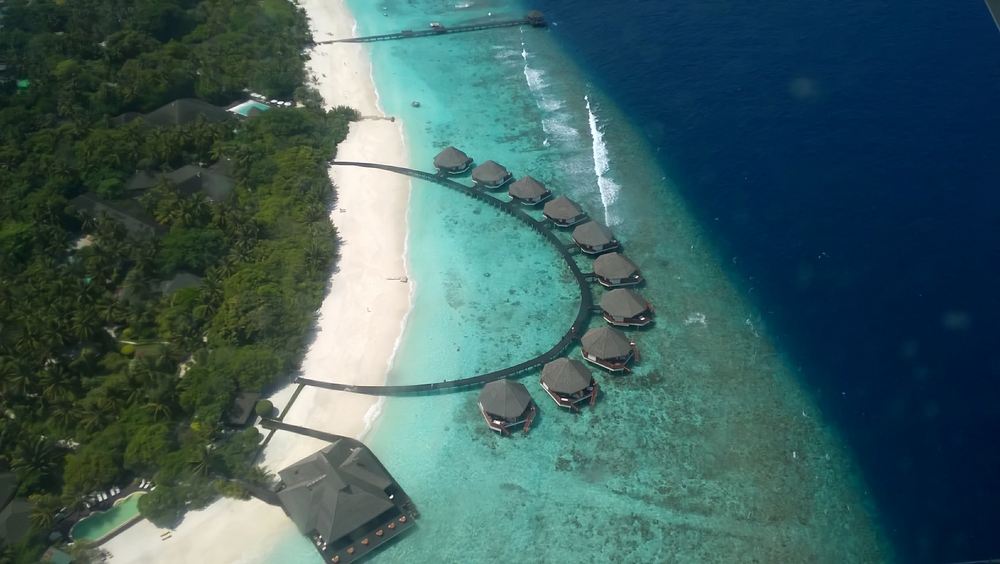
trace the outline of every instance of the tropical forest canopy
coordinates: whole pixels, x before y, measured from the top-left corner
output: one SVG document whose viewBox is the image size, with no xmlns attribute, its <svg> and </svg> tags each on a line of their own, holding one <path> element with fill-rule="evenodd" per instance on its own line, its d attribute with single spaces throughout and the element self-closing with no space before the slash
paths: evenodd
<svg viewBox="0 0 1000 564">
<path fill-rule="evenodd" d="M 13 562 L 35 562 L 48 532 L 95 491 L 138 477 L 153 479 L 158 488 L 140 499 L 140 511 L 158 523 L 174 522 L 185 507 L 202 507 L 218 494 L 244 495 L 229 479 L 262 480 L 262 472 L 247 462 L 261 441 L 257 433 L 224 431 L 225 410 L 239 392 L 263 392 L 297 367 L 336 252 L 336 234 L 327 213 L 334 193 L 325 169 L 356 113 L 343 107 L 327 112 L 305 81 L 303 49 L 311 40 L 303 11 L 284 0 L 8 0 L 0 16 L 0 427 L 0 471 L 13 471 L 20 480 L 19 496 L 33 501 L 33 532 L 25 540 L 6 547 L 3 556 Z M 253 116 L 156 126 L 139 119 L 122 123 L 111 118 L 132 112 L 143 115 L 180 98 L 195 98 L 220 106 L 247 99 L 249 91 L 298 103 L 297 107 L 269 109 Z M 218 167 L 236 183 L 230 195 L 221 199 L 183 192 L 163 174 L 186 166 Z M 136 236 L 108 213 L 88 213 L 69 201 L 85 192 L 156 223 L 158 236 Z M 139 194 L 126 188 L 137 171 L 152 171 L 157 184 Z M 169 293 L 161 285 L 181 273 L 198 276 L 200 283 Z"/>
</svg>

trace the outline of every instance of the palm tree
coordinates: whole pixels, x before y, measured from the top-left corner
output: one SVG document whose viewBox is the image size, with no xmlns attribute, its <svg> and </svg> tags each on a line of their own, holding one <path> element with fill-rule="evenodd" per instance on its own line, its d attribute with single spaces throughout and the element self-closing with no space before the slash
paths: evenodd
<svg viewBox="0 0 1000 564">
<path fill-rule="evenodd" d="M 44 480 L 55 473 L 57 466 L 62 454 L 53 441 L 43 437 L 39 437 L 34 439 L 19 443 L 15 449 L 11 464 L 11 468 L 18 474 L 22 481 L 26 481 L 30 478 L 40 481 Z"/>
<path fill-rule="evenodd" d="M 29 498 L 33 505 L 29 519 L 32 525 L 38 529 L 42 530 L 46 530 L 52 525 L 54 517 L 63 506 L 59 497 L 51 494 L 42 494 Z"/>
<path fill-rule="evenodd" d="M 207 476 L 217 468 L 219 463 L 219 459 L 216 453 L 211 448 L 209 444 L 201 448 L 197 448 L 193 453 L 189 461 L 193 473 L 198 476 Z"/>
<path fill-rule="evenodd" d="M 78 309 L 74 315 L 71 328 L 73 335 L 77 337 L 80 341 L 91 341 L 95 339 L 101 330 L 101 319 L 94 307 L 88 305 L 82 309 Z"/>
</svg>

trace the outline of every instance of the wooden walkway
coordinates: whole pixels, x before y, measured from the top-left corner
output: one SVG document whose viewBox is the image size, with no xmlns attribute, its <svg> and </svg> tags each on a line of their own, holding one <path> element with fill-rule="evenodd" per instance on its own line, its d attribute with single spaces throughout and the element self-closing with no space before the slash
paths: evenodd
<svg viewBox="0 0 1000 564">
<path fill-rule="evenodd" d="M 452 27 L 440 27 L 417 31 L 407 30 L 397 33 L 323 41 L 315 42 L 316 45 L 321 45 L 337 43 L 359 43 L 405 39 L 442 35 L 453 33 L 469 32 L 490 29 L 523 25 L 531 25 L 526 17 L 521 19 L 464 25 Z"/>
<path fill-rule="evenodd" d="M 536 231 L 549 241 L 566 262 L 578 284 L 580 295 L 580 308 L 574 323 L 555 346 L 540 355 L 513 366 L 499 370 L 466 378 L 422 384 L 391 386 L 356 386 L 297 378 L 296 383 L 333 390 L 372 395 L 407 395 L 441 391 L 455 390 L 517 375 L 556 359 L 572 342 L 580 337 L 580 331 L 587 326 L 594 306 L 592 294 L 588 282 L 590 275 L 582 273 L 573 257 L 572 251 L 575 247 L 560 240 L 545 221 L 536 220 L 521 209 L 517 204 L 504 201 L 475 187 L 470 187 L 457 182 L 440 173 L 436 174 L 388 165 L 368 163 L 335 161 L 330 165 L 343 166 L 352 166 L 385 170 L 436 183 L 493 206 L 518 219 Z"/>
</svg>

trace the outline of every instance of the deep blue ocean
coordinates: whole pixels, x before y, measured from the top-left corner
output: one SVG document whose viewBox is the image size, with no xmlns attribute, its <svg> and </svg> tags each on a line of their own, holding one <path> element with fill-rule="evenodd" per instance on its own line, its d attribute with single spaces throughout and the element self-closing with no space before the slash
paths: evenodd
<svg viewBox="0 0 1000 564">
<path fill-rule="evenodd" d="M 982 1 L 900 3 L 872 0 L 749 3 L 730 0 L 536 1 L 554 25 L 549 28 L 641 128 L 727 266 L 757 308 L 770 333 L 800 370 L 800 378 L 853 450 L 902 561 L 936 563 L 1000 557 L 1000 230 L 1000 37 Z"/>
</svg>

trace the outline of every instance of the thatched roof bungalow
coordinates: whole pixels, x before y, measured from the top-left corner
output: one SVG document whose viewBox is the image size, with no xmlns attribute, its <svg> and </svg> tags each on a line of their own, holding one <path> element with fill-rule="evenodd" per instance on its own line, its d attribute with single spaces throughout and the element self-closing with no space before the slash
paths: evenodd
<svg viewBox="0 0 1000 564">
<path fill-rule="evenodd" d="M 473 163 L 473 159 L 463 152 L 450 145 L 434 157 L 433 164 L 438 170 L 450 174 L 459 174 L 463 173 L 469 169 Z"/>
<path fill-rule="evenodd" d="M 632 261 L 623 255 L 614 252 L 601 255 L 594 260 L 593 264 L 594 274 L 600 284 L 610 288 L 640 284 L 643 279 L 637 265 Z"/>
<path fill-rule="evenodd" d="M 607 292 L 602 296 L 600 306 L 606 321 L 612 325 L 627 327 L 642 327 L 652 322 L 654 313 L 652 305 L 640 295 L 628 289 L 620 288 Z"/>
<path fill-rule="evenodd" d="M 524 385 L 507 379 L 501 379 L 486 384 L 479 396 L 478 403 L 482 413 L 490 428 L 504 435 L 509 435 L 511 429 L 519 425 L 524 425 L 523 432 L 527 433 L 536 412 L 536 407 L 529 393 Z"/>
<path fill-rule="evenodd" d="M 620 244 L 618 240 L 610 229 L 602 224 L 595 221 L 590 221 L 580 225 L 574 229 L 572 236 L 574 240 L 584 253 L 591 254 L 597 254 L 619 248 Z"/>
<path fill-rule="evenodd" d="M 539 181 L 528 175 L 512 183 L 509 187 L 509 195 L 513 198 L 525 204 L 532 205 L 536 205 L 549 198 L 552 194 L 550 190 L 546 189 L 545 185 Z"/>
<path fill-rule="evenodd" d="M 532 10 L 527 13 L 525 18 L 528 23 L 533 26 L 537 27 L 541 27 L 546 25 L 544 13 L 538 10 Z"/>
<path fill-rule="evenodd" d="M 581 222 L 587 220 L 587 215 L 577 203 L 564 196 L 560 196 L 546 203 L 543 209 L 543 215 L 559 227 L 569 227 Z"/>
<path fill-rule="evenodd" d="M 589 330 L 582 338 L 582 352 L 584 359 L 603 368 L 612 372 L 630 371 L 627 364 L 635 358 L 636 354 L 635 344 L 622 332 L 610 327 L 605 326 Z"/>
<path fill-rule="evenodd" d="M 281 483 L 276 494 L 285 510 L 303 534 L 309 537 L 325 562 L 344 564 L 354 562 L 375 550 L 381 545 L 412 527 L 415 510 L 409 498 L 371 451 L 359 441 L 340 436 L 336 442 L 316 453 L 280 471 Z"/>
<path fill-rule="evenodd" d="M 589 398 L 591 406 L 595 403 L 598 393 L 598 384 L 587 367 L 580 360 L 560 358 L 544 365 L 540 380 L 540 384 L 554 401 L 560 406 L 579 411 L 576 404 Z"/>
<path fill-rule="evenodd" d="M 472 172 L 472 177 L 473 181 L 486 187 L 491 188 L 500 188 L 514 177 L 506 168 L 491 160 L 490 160 L 474 168 Z"/>
</svg>

